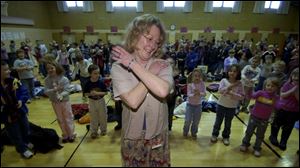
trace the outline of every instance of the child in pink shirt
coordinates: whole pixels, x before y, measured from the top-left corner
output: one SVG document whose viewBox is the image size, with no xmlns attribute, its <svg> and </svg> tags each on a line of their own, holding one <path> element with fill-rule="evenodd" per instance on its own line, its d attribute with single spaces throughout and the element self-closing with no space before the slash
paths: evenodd
<svg viewBox="0 0 300 168">
<path fill-rule="evenodd" d="M 188 83 L 187 92 L 187 103 L 185 116 L 185 120 L 183 130 L 183 137 L 187 137 L 189 131 L 191 126 L 191 133 L 192 137 L 196 139 L 197 138 L 198 126 L 201 118 L 202 106 L 202 98 L 206 97 L 206 92 L 205 85 L 203 81 L 203 75 L 200 69 L 194 69 L 190 75 L 191 79 L 191 83 Z"/>
</svg>

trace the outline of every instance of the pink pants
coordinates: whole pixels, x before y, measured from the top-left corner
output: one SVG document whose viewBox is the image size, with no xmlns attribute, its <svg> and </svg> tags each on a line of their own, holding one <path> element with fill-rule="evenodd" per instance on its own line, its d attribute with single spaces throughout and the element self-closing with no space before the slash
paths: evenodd
<svg viewBox="0 0 300 168">
<path fill-rule="evenodd" d="M 71 138 L 76 135 L 74 135 L 74 128 L 73 115 L 71 105 L 72 104 L 68 101 L 64 102 L 52 102 L 52 105 L 57 117 L 58 122 L 60 127 L 62 131 L 62 135 L 63 139 L 70 138 Z"/>
</svg>

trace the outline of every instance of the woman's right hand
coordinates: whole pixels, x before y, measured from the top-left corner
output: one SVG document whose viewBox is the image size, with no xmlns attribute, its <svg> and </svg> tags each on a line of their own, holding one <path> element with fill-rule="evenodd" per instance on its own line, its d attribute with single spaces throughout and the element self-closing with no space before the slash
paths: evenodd
<svg viewBox="0 0 300 168">
<path fill-rule="evenodd" d="M 158 60 L 156 61 L 155 61 L 150 65 L 149 70 L 152 74 L 156 75 L 163 69 L 169 66 L 169 65 L 166 61 L 162 60 Z"/>
<path fill-rule="evenodd" d="M 134 59 L 133 56 L 120 46 L 114 46 L 112 49 L 111 53 L 112 55 L 112 59 L 120 63 L 126 67 L 128 67 L 131 61 Z"/>
</svg>

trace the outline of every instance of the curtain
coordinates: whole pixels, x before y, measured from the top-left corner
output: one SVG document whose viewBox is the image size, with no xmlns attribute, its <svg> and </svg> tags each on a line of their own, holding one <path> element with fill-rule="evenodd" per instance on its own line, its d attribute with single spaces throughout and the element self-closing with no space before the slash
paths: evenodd
<svg viewBox="0 0 300 168">
<path fill-rule="evenodd" d="M 213 12 L 213 1 L 205 1 L 204 13 L 205 12 Z"/>
<path fill-rule="evenodd" d="M 290 3 L 290 1 L 281 1 L 279 8 L 277 11 L 278 14 L 288 14 Z"/>
<path fill-rule="evenodd" d="M 67 6 L 66 1 L 57 1 L 57 5 L 59 13 L 60 12 L 68 12 L 69 10 Z"/>
<path fill-rule="evenodd" d="M 187 12 L 192 12 L 192 1 L 185 1 L 185 5 L 183 9 L 183 12 L 189 13 Z"/>
<path fill-rule="evenodd" d="M 114 12 L 114 9 L 112 5 L 112 1 L 106 1 L 106 12 Z"/>
<path fill-rule="evenodd" d="M 240 13 L 241 12 L 242 2 L 243 1 L 235 1 L 233 8 L 232 7 L 232 12 L 235 13 Z"/>
<path fill-rule="evenodd" d="M 137 7 L 136 12 L 139 12 L 137 13 L 142 12 L 143 12 L 143 1 L 137 1 Z"/>
<path fill-rule="evenodd" d="M 94 10 L 93 5 L 93 1 L 83 1 L 83 12 L 93 12 Z"/>
<path fill-rule="evenodd" d="M 164 12 L 165 10 L 164 6 L 163 1 L 156 1 L 156 11 L 159 12 Z"/>
<path fill-rule="evenodd" d="M 265 1 L 255 1 L 255 5 L 253 11 L 253 13 L 264 13 L 265 11 L 264 4 L 265 6 Z"/>
</svg>

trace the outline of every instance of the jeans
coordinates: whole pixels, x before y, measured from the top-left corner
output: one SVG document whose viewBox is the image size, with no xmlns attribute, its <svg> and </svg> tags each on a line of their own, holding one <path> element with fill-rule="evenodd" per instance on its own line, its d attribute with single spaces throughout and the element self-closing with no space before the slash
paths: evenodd
<svg viewBox="0 0 300 168">
<path fill-rule="evenodd" d="M 29 142 L 29 124 L 28 120 L 27 115 L 26 113 L 20 113 L 20 117 L 15 122 L 9 123 L 5 123 L 5 127 L 7 131 L 8 136 L 11 141 L 14 145 L 16 149 L 16 151 L 20 153 L 24 153 L 27 149 L 27 145 Z"/>
<path fill-rule="evenodd" d="M 245 146 L 250 146 L 250 141 L 253 134 L 256 128 L 256 140 L 253 148 L 255 149 L 253 150 L 261 151 L 261 145 L 264 139 L 264 137 L 266 130 L 268 126 L 268 120 L 265 120 L 259 119 L 251 115 L 249 119 L 247 128 L 245 134 L 244 139 L 243 137 L 242 144 Z"/>
<path fill-rule="evenodd" d="M 30 79 L 21 79 L 22 84 L 27 88 L 29 95 L 29 99 L 33 98 L 34 96 L 35 98 L 34 91 L 34 79 L 32 78 L 28 78 Z"/>
<path fill-rule="evenodd" d="M 212 135 L 216 137 L 218 137 L 221 125 L 222 125 L 223 120 L 225 120 L 224 131 L 223 129 L 222 136 L 224 138 L 228 138 L 230 137 L 231 127 L 231 123 L 235 113 L 236 108 L 228 108 L 218 104 L 216 110 L 216 118 L 215 123 L 213 129 Z"/>
<path fill-rule="evenodd" d="M 299 120 L 299 112 L 292 112 L 284 110 L 280 110 L 276 112 L 275 117 L 273 122 L 271 125 L 271 134 L 270 136 L 277 139 L 277 138 L 280 128 L 282 129 L 281 136 L 280 144 L 284 146 L 286 146 L 287 142 L 292 131 L 294 127 L 296 121 Z"/>
<path fill-rule="evenodd" d="M 90 77 L 84 77 L 80 76 L 80 78 L 79 78 L 82 89 L 83 90 L 85 89 L 86 82 L 87 83 L 90 79 Z M 85 97 L 84 94 L 84 92 L 82 91 L 82 96 Z"/>
<path fill-rule="evenodd" d="M 183 130 L 183 134 L 187 135 L 189 131 L 191 125 L 191 133 L 192 135 L 196 135 L 198 131 L 198 126 L 201 118 L 202 106 L 201 104 L 197 105 L 192 105 L 188 103 L 187 103 L 185 116 L 185 120 Z"/>
</svg>

